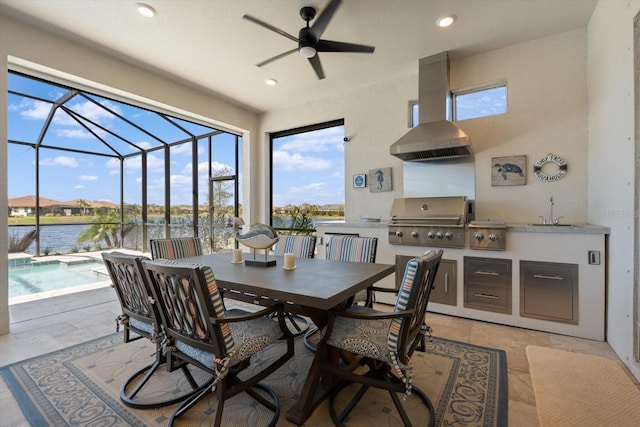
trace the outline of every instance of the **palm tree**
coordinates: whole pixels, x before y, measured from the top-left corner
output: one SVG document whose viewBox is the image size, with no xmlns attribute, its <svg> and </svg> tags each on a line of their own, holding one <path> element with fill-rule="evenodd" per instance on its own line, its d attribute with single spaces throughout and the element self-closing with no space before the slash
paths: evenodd
<svg viewBox="0 0 640 427">
<path fill-rule="evenodd" d="M 106 213 L 100 213 L 96 219 L 96 223 L 92 225 L 78 236 L 77 241 L 80 244 L 89 241 L 96 244 L 103 240 L 108 248 L 120 247 L 121 243 L 126 235 L 135 227 L 135 223 L 126 223 L 122 229 L 120 223 L 120 215 L 118 210 L 113 210 Z"/>
</svg>

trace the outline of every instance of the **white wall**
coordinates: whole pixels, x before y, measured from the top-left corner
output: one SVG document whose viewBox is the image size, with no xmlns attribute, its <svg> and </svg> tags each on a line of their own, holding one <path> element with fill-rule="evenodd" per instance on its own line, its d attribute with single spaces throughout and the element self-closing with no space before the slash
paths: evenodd
<svg viewBox="0 0 640 427">
<path fill-rule="evenodd" d="M 519 223 L 539 222 L 538 215 L 548 215 L 548 197 L 554 196 L 556 203 L 555 214 L 565 216 L 564 222 L 583 223 L 587 222 L 587 131 L 586 30 L 578 30 L 451 62 L 451 90 L 508 81 L 509 112 L 504 115 L 458 122 L 459 126 L 471 137 L 475 152 L 475 175 L 476 219 L 492 218 Z M 361 216 L 388 218 L 392 199 L 403 196 L 403 162 L 389 154 L 389 146 L 407 131 L 408 100 L 417 99 L 417 80 L 418 58 L 416 58 L 416 74 L 285 109 L 267 113 L 261 119 L 261 131 L 265 133 L 289 129 L 308 124 L 341 118 L 345 119 L 345 132 L 351 139 L 345 146 L 345 212 L 347 220 L 359 220 Z M 491 157 L 527 155 L 527 186 L 491 187 Z M 354 189 L 351 184 L 353 174 L 367 172 L 370 168 L 393 167 L 393 192 L 371 193 L 366 189 Z M 562 156 L 568 161 L 568 175 L 558 182 L 544 183 L 533 177 L 532 168 L 534 162 L 550 152 Z M 266 135 L 262 135 L 262 146 L 267 147 Z M 426 171 L 430 166 L 422 163 Z"/>
<path fill-rule="evenodd" d="M 13 66 L 8 63 L 8 57 L 17 58 L 14 62 L 22 64 L 32 63 L 85 79 L 89 83 L 104 88 L 117 88 L 120 93 L 132 94 L 157 106 L 164 106 L 174 113 L 193 114 L 210 124 L 222 126 L 243 133 L 243 151 L 246 156 L 243 160 L 243 194 L 249 194 L 251 185 L 255 186 L 262 181 L 249 165 L 249 160 L 257 155 L 250 149 L 251 142 L 248 133 L 255 135 L 257 130 L 257 115 L 253 112 L 198 90 L 181 85 L 154 74 L 113 59 L 95 51 L 51 35 L 0 14 L 0 68 L 5 76 L 8 69 Z M 7 138 L 7 78 L 1 77 L 0 82 L 0 141 L 4 141 L 0 150 L 0 223 L 7 224 L 7 150 L 4 142 Z M 0 252 L 0 334 L 9 333 L 7 263 L 7 244 L 1 244 Z M 7 227 L 0 227 L 0 242 L 7 242 Z M 245 200 L 245 215 L 258 209 Z"/>
<path fill-rule="evenodd" d="M 639 90 L 634 83 L 634 51 L 640 47 L 634 47 L 633 20 L 640 10 L 640 0 L 627 1 L 599 1 L 588 26 L 588 63 L 589 151 L 588 168 L 589 172 L 588 189 L 589 195 L 588 212 L 590 221 L 610 227 L 611 231 L 608 244 L 608 253 L 607 340 L 622 360 L 629 366 L 636 378 L 640 378 L 640 365 L 634 362 L 633 347 L 633 319 L 634 283 L 637 279 L 634 274 L 634 261 L 638 255 L 634 250 L 635 220 L 634 194 L 637 190 L 637 177 L 634 170 L 636 152 L 635 127 L 634 90 Z"/>
</svg>

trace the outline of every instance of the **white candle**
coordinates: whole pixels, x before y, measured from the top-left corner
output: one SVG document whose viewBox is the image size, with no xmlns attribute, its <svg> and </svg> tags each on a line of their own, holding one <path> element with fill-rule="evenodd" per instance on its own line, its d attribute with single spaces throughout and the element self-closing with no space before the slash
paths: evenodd
<svg viewBox="0 0 640 427">
<path fill-rule="evenodd" d="M 293 269 L 295 265 L 294 256 L 294 254 L 292 253 L 285 253 L 284 256 L 284 268 L 287 269 Z"/>
<path fill-rule="evenodd" d="M 234 249 L 233 252 L 233 261 L 234 263 L 238 263 L 242 262 L 242 249 Z"/>
</svg>

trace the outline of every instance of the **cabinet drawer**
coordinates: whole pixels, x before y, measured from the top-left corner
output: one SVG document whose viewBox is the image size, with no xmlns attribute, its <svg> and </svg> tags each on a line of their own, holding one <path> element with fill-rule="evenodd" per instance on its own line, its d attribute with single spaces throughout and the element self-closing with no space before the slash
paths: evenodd
<svg viewBox="0 0 640 427">
<path fill-rule="evenodd" d="M 488 258 L 464 257 L 464 307 L 507 314 L 511 314 L 512 310 L 511 297 L 512 293 L 511 260 Z"/>
<path fill-rule="evenodd" d="M 489 284 L 474 283 L 470 284 L 468 283 L 465 288 L 465 307 L 501 312 L 506 313 L 511 313 L 511 292 L 504 286 L 497 286 Z"/>
<path fill-rule="evenodd" d="M 472 276 L 483 277 L 498 276 L 510 274 L 511 268 L 511 260 L 487 258 L 467 257 L 464 258 L 465 268 L 465 276 Z"/>
<path fill-rule="evenodd" d="M 520 284 L 520 313 L 521 317 L 527 317 L 565 323 L 578 324 L 578 265 L 572 264 L 525 261 L 521 261 L 520 266 L 521 273 Z"/>
</svg>

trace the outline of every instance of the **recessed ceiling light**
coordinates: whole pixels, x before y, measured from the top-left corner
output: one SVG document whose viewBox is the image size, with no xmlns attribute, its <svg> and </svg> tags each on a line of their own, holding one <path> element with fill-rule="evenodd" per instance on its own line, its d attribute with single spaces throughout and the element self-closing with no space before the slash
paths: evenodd
<svg viewBox="0 0 640 427">
<path fill-rule="evenodd" d="M 142 3 L 137 3 L 136 6 L 139 14 L 140 14 L 145 17 L 152 17 L 156 15 L 156 10 L 152 7 L 146 4 Z"/>
<path fill-rule="evenodd" d="M 267 78 L 266 80 L 265 78 L 265 83 L 270 86 L 274 86 L 277 85 L 278 81 L 275 79 L 271 78 Z"/>
<path fill-rule="evenodd" d="M 457 16 L 452 14 L 448 14 L 446 15 L 441 16 L 437 19 L 436 24 L 440 27 L 447 27 L 451 25 L 456 21 L 457 17 Z"/>
</svg>

